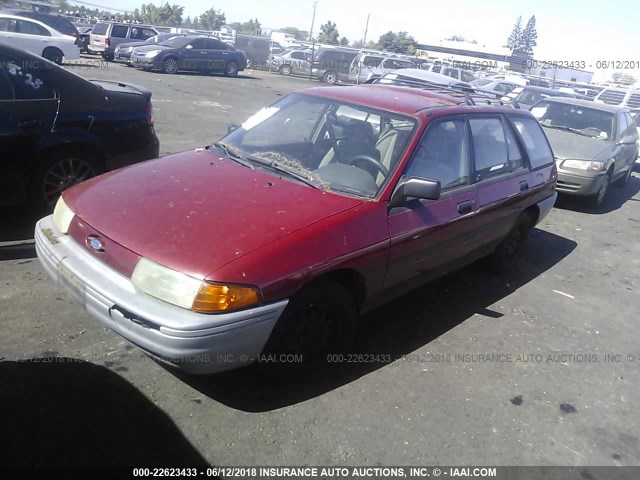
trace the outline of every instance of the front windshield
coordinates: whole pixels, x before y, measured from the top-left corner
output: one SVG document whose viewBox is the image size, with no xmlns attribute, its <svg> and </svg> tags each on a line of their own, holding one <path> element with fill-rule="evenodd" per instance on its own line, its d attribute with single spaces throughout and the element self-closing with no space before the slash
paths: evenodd
<svg viewBox="0 0 640 480">
<path fill-rule="evenodd" d="M 544 127 L 572 130 L 580 134 L 606 140 L 613 138 L 614 117 L 613 113 L 576 105 L 547 101 L 543 101 L 536 104 L 531 110 L 532 113 Z"/>
<path fill-rule="evenodd" d="M 315 187 L 370 198 L 375 197 L 397 166 L 408 145 L 416 126 L 416 120 L 394 113 L 348 104 L 332 99 L 296 93 L 288 96 L 270 107 L 264 108 L 220 141 L 231 154 L 249 162 L 259 168 L 279 167 L 291 171 Z"/>
<path fill-rule="evenodd" d="M 188 44 L 191 39 L 192 38 L 184 37 L 175 37 L 164 41 L 159 45 L 175 48 L 181 48 Z"/>
</svg>

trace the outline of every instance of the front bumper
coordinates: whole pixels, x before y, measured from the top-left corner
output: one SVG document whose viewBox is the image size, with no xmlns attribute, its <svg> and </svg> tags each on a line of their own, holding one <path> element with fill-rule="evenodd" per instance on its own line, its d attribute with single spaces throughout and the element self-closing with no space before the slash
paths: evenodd
<svg viewBox="0 0 640 480">
<path fill-rule="evenodd" d="M 156 62 L 155 61 L 156 57 L 148 57 L 140 55 L 130 55 L 129 61 L 131 65 L 137 68 L 144 68 L 149 69 L 154 67 Z"/>
<path fill-rule="evenodd" d="M 242 311 L 215 315 L 206 315 L 186 310 L 154 298 L 137 290 L 129 279 L 114 270 L 86 250 L 68 235 L 61 234 L 54 224 L 52 214 L 37 223 L 35 231 L 36 250 L 40 261 L 49 275 L 67 290 L 86 309 L 89 314 L 133 344 L 160 361 L 190 373 L 205 374 L 240 368 L 256 361 L 264 348 L 274 326 L 287 304 L 287 300 Z"/>
<path fill-rule="evenodd" d="M 114 61 L 117 62 L 129 63 L 130 62 L 131 52 L 126 52 L 116 51 L 114 54 Z"/>
<path fill-rule="evenodd" d="M 565 170 L 561 170 L 559 169 L 556 189 L 559 193 L 586 196 L 593 195 L 598 191 L 604 180 L 606 172 L 602 172 L 590 176 L 573 173 L 569 173 Z"/>
</svg>

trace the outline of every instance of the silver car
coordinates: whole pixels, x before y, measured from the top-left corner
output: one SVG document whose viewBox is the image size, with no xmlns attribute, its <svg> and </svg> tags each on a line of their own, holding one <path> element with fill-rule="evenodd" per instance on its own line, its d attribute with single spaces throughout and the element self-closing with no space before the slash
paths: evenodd
<svg viewBox="0 0 640 480">
<path fill-rule="evenodd" d="M 271 71 L 276 71 L 285 76 L 292 75 L 309 75 L 311 70 L 311 65 L 312 55 L 311 50 L 303 49 L 298 49 L 294 50 L 288 50 L 278 55 L 271 55 Z"/>
</svg>

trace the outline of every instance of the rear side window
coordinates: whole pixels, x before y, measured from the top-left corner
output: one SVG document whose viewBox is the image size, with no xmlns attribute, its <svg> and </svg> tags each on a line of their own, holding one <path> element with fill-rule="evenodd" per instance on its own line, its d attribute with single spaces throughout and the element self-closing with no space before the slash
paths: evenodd
<svg viewBox="0 0 640 480">
<path fill-rule="evenodd" d="M 33 62 L 21 62 L 4 56 L 0 56 L 0 77 L 5 78 L 0 83 L 9 88 L 10 92 L 3 92 L 1 96 L 7 97 L 4 100 L 43 100 L 52 99 L 56 96 L 55 92 L 48 83 L 44 74 L 46 72 L 45 65 L 37 60 Z"/>
<path fill-rule="evenodd" d="M 105 35 L 107 31 L 108 25 L 109 24 L 103 23 L 98 23 L 93 26 L 93 27 L 91 31 L 92 34 L 99 35 Z"/>
<path fill-rule="evenodd" d="M 532 169 L 534 169 L 554 163 L 554 157 L 550 147 L 539 123 L 535 119 L 519 117 L 512 117 L 511 119 L 521 137 L 527 151 L 531 164 Z"/>
<path fill-rule="evenodd" d="M 476 118 L 469 120 L 471 131 L 471 135 L 474 151 L 476 178 L 479 181 L 509 171 L 509 163 L 507 142 L 501 118 Z"/>
<path fill-rule="evenodd" d="M 24 20 L 18 20 L 16 32 L 19 33 L 32 35 L 45 36 L 51 36 L 47 29 L 33 22 L 28 21 Z"/>
<path fill-rule="evenodd" d="M 126 38 L 127 36 L 128 29 L 129 27 L 121 25 L 114 25 L 112 29 L 111 36 L 111 37 L 122 38 Z"/>
</svg>

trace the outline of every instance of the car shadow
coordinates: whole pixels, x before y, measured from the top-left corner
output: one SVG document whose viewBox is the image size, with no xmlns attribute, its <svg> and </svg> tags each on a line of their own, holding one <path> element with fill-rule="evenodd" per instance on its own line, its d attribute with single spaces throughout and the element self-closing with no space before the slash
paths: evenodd
<svg viewBox="0 0 640 480">
<path fill-rule="evenodd" d="M 567 257 L 578 246 L 574 241 L 539 229 L 533 229 L 525 254 L 517 268 L 509 274 L 497 275 L 485 268 L 483 262 L 478 262 L 447 276 L 361 317 L 356 341 L 350 349 L 349 354 L 384 355 L 396 360 L 424 346 L 461 323 L 469 321 L 474 313 L 498 319 L 503 315 L 489 307 L 528 283 Z M 271 368 L 267 371 L 259 365 L 208 376 L 195 376 L 169 370 L 183 381 L 207 396 L 230 407 L 249 412 L 264 412 L 305 401 L 349 383 L 382 367 L 387 363 L 358 362 L 332 365 L 316 372 L 297 375 Z"/>
<path fill-rule="evenodd" d="M 555 205 L 556 208 L 578 211 L 582 213 L 596 215 L 606 214 L 619 209 L 628 201 L 640 201 L 640 198 L 634 198 L 640 191 L 640 173 L 633 173 L 625 187 L 620 187 L 612 184 L 601 208 L 597 208 L 590 206 L 587 199 L 580 197 L 568 195 L 559 195 Z"/>
<path fill-rule="evenodd" d="M 5 260 L 11 260 L 23 258 L 34 258 L 36 255 L 33 241 L 35 224 L 39 219 L 48 214 L 47 212 L 41 211 L 25 206 L 0 208 L 0 261 Z"/>
<path fill-rule="evenodd" d="M 169 417 L 127 381 L 107 368 L 71 358 L 50 356 L 26 361 L 0 361 L 0 420 L 3 430 L 0 442 L 4 465 L 37 467 L 46 466 L 205 466 L 209 464 L 189 442 Z"/>
</svg>

